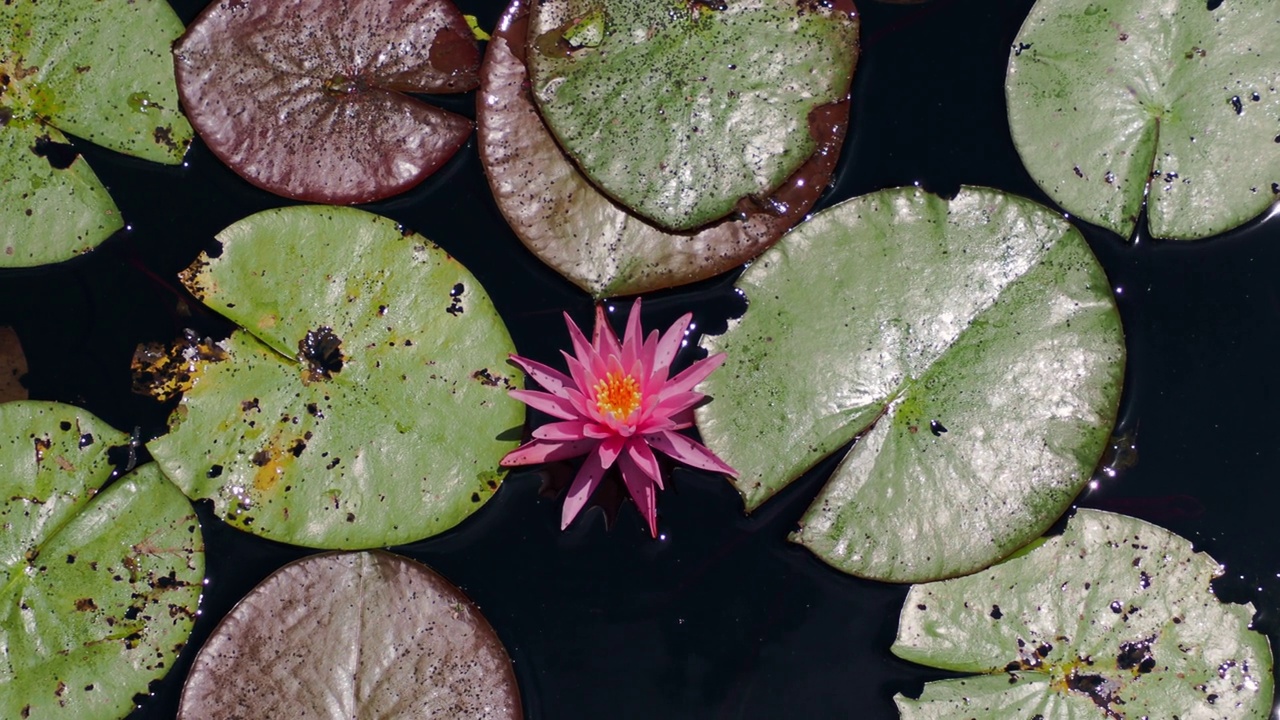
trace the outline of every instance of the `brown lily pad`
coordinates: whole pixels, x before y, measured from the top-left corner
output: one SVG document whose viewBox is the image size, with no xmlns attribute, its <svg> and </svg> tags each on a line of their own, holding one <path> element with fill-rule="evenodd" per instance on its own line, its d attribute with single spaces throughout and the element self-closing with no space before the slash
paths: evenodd
<svg viewBox="0 0 1280 720">
<path fill-rule="evenodd" d="M 28 393 L 22 382 L 23 377 L 27 374 L 28 367 L 18 334 L 9 326 L 0 327 L 0 402 L 4 402 L 28 399 Z"/>
<path fill-rule="evenodd" d="M 782 186 L 765 197 L 743 199 L 730 217 L 687 232 L 672 233 L 640 217 L 597 190 L 563 151 L 541 119 L 531 97 L 525 63 L 529 0 L 513 0 L 498 22 L 481 68 L 481 84 L 477 107 L 479 152 L 500 211 L 530 251 L 571 281 L 596 297 L 636 294 L 711 277 L 757 256 L 805 216 L 830 182 L 848 124 L 849 100 L 820 107 L 810 115 L 810 129 L 818 148 Z M 834 7 L 852 14 L 853 7 L 849 0 L 839 0 Z"/>
<path fill-rule="evenodd" d="M 333 720 L 356 718 L 466 718 L 478 720 L 519 720 L 523 715 L 511 661 L 490 625 L 462 592 L 438 574 L 413 560 L 383 552 L 320 554 L 286 565 L 254 589 L 225 617 L 202 648 L 186 681 L 178 718 L 313 718 Z"/>
<path fill-rule="evenodd" d="M 287 3 L 258 0 L 219 0 L 204 10 L 175 45 L 174 54 L 180 96 L 189 118 L 204 141 L 221 160 L 254 185 L 287 197 L 334 204 L 367 202 L 394 195 L 416 185 L 447 161 L 466 141 L 472 126 L 467 119 L 404 94 L 465 92 L 476 87 L 479 51 L 464 17 L 449 0 L 303 0 Z"/>
</svg>

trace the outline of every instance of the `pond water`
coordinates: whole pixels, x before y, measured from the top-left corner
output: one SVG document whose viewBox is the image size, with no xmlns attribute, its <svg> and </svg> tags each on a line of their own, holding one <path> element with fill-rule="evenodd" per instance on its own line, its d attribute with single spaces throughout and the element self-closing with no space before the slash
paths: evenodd
<svg viewBox="0 0 1280 720">
<path fill-rule="evenodd" d="M 834 464 L 827 460 L 748 518 L 731 486 L 710 475 L 680 470 L 659 500 L 661 538 L 653 541 L 635 509 L 624 504 L 611 530 L 596 509 L 561 533 L 558 499 L 539 496 L 540 475 L 514 472 L 486 508 L 444 536 L 397 548 L 451 578 L 479 605 L 511 652 L 529 719 L 621 717 L 725 719 L 800 717 L 894 718 L 893 693 L 917 694 L 923 682 L 941 675 L 898 660 L 888 652 L 906 589 L 842 576 L 785 539 Z M 1126 242 L 1109 232 L 1082 226 L 1116 291 L 1127 334 L 1129 361 L 1119 432 L 1126 449 L 1078 503 L 1136 515 L 1187 537 L 1226 566 L 1216 586 L 1221 599 L 1255 603 L 1259 629 L 1280 640 L 1280 522 L 1276 522 L 1280 453 L 1271 403 L 1280 393 L 1274 359 L 1280 356 L 1280 219 L 1272 217 L 1204 242 Z M 170 340 L 188 326 L 209 334 L 227 331 L 217 317 L 180 313 L 182 292 L 175 277 L 223 227 L 255 211 L 289 203 L 245 184 L 197 142 L 182 168 L 166 168 L 79 146 L 117 201 L 130 227 L 89 256 L 57 267 L 0 273 L 0 324 L 17 327 L 29 358 L 31 397 L 78 404 L 125 431 L 162 432 L 167 408 L 130 392 L 129 359 L 138 343 Z M 855 81 L 851 128 L 834 185 L 819 207 L 878 189 L 915 183 L 944 194 L 963 184 L 991 186 L 1052 205 L 1024 171 L 1011 142 L 1004 112 L 1003 81 L 1009 46 L 1031 2 L 935 0 L 920 5 L 886 5 L 863 0 L 863 54 Z M 550 359 L 565 339 L 561 310 L 588 324 L 592 301 L 529 254 L 500 219 L 485 181 L 473 140 L 436 175 L 408 194 L 367 207 L 431 238 L 469 268 L 489 291 L 523 355 Z M 236 600 L 280 565 L 309 552 L 261 540 L 222 525 L 201 507 L 208 550 L 208 585 L 194 637 L 175 668 L 130 717 L 134 720 L 172 719 L 193 653 Z M 733 288 L 734 274 L 645 297 L 646 323 L 657 328 L 692 310 L 699 332 L 718 332 L 744 306 Z M 494 0 L 460 0 L 457 5 L 491 29 L 503 7 Z M 474 117 L 474 94 L 440 100 L 440 105 Z M 195 17 L 203 0 L 174 0 L 184 23 Z"/>
</svg>

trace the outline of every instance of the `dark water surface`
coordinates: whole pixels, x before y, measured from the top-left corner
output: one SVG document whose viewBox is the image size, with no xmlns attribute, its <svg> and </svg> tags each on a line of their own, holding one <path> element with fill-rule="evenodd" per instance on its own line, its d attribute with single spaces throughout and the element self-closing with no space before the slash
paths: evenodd
<svg viewBox="0 0 1280 720">
<path fill-rule="evenodd" d="M 558 531 L 559 501 L 538 496 L 539 476 L 516 472 L 483 511 L 446 535 L 397 549 L 434 567 L 464 589 L 482 609 L 513 655 L 528 718 L 894 718 L 893 693 L 915 694 L 935 673 L 898 660 L 888 653 L 905 589 L 840 575 L 785 538 L 833 465 L 829 460 L 748 518 L 730 485 L 708 474 L 679 470 L 659 500 L 661 540 L 651 540 L 634 508 L 625 505 L 608 533 L 599 511 L 590 511 L 566 533 Z M 1254 602 L 1259 626 L 1276 642 L 1280 625 L 1280 522 L 1275 521 L 1280 475 L 1280 381 L 1273 369 L 1280 351 L 1280 220 L 1273 218 L 1204 242 L 1126 242 L 1106 231 L 1083 227 L 1117 291 L 1128 337 L 1129 364 L 1120 433 L 1138 447 L 1079 501 L 1153 521 L 1189 538 L 1226 566 L 1216 589 L 1225 600 Z M 170 340 L 187 327 L 226 332 L 216 317 L 182 316 L 176 276 L 223 227 L 258 210 L 290 203 L 250 186 L 222 167 L 197 140 L 183 168 L 166 168 L 80 145 L 131 226 L 88 257 L 53 268 L 0 273 L 0 323 L 16 326 L 28 354 L 32 397 L 78 404 L 126 432 L 139 425 L 146 437 L 162 431 L 167 408 L 130 392 L 129 360 L 137 343 Z M 1002 82 L 1010 43 L 1031 3 L 1027 0 L 938 0 L 908 7 L 862 1 L 864 52 L 855 82 L 852 124 L 834 186 L 820 207 L 876 189 L 914 183 L 945 194 L 964 184 L 989 185 L 1052 205 L 1024 172 L 1008 135 Z M 370 208 L 426 235 L 464 263 L 490 292 L 522 354 L 550 361 L 565 340 L 561 310 L 589 325 L 591 300 L 526 252 L 497 213 L 471 139 L 459 155 L 417 190 Z M 173 718 L 190 660 L 214 626 L 242 595 L 276 568 L 309 552 L 253 538 L 215 521 L 202 505 L 209 581 L 195 635 L 173 671 L 131 717 L 136 720 Z M 732 275 L 645 297 L 646 326 L 661 327 L 691 309 L 700 331 L 718 332 L 742 307 L 732 287 Z M 491 29 L 503 7 L 496 0 L 459 0 L 460 7 Z M 185 23 L 198 13 L 203 0 L 173 0 Z M 474 92 L 442 103 L 473 117 Z"/>
</svg>

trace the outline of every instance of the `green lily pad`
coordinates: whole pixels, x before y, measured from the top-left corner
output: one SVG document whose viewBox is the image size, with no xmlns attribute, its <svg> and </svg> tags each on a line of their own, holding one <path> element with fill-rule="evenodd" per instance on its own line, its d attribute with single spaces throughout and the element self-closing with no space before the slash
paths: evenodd
<svg viewBox="0 0 1280 720">
<path fill-rule="evenodd" d="M 0 468 L 0 517 L 6 531 L 0 535 L 0 553 L 5 569 L 0 640 L 6 662 L 0 664 L 0 716 L 7 718 L 73 718 L 87 720 L 120 718 L 133 706 L 133 696 L 167 673 L 191 631 L 203 581 L 203 542 L 196 517 L 187 499 L 150 463 L 99 491 L 113 470 L 106 450 L 129 439 L 83 410 L 55 403 L 23 401 L 0 405 Z"/>
<path fill-rule="evenodd" d="M 809 127 L 809 113 L 816 108 L 846 98 L 856 57 L 858 25 L 849 12 L 822 3 L 787 0 L 759 0 L 749 3 L 722 3 L 679 0 L 551 0 L 530 5 L 528 64 L 534 98 L 548 127 L 585 174 L 609 196 L 659 225 L 677 231 L 692 229 L 729 214 L 744 196 L 763 196 L 781 185 L 817 149 Z"/>
<path fill-rule="evenodd" d="M 1265 211 L 1280 193 L 1280 30 L 1280 6 L 1269 0 L 1169 3 L 1158 0 L 1038 0 L 1013 43 L 1006 82 L 1011 130 L 1022 160 L 1039 185 L 1069 212 L 1128 237 L 1133 233 L 1145 199 L 1150 233 L 1158 238 L 1200 239 L 1228 230 Z"/>
<path fill-rule="evenodd" d="M 721 336 L 703 339 L 710 353 L 726 352 L 725 365 L 697 389 L 717 399 L 696 411 L 699 430 L 708 447 L 741 474 L 733 482 L 752 510 L 822 459 L 859 436 L 801 522 L 802 528 L 793 538 L 839 570 L 876 579 L 909 581 L 961 574 L 987 566 L 1039 535 L 1063 512 L 1096 466 L 1114 420 L 1122 383 L 1124 348 L 1119 316 L 1106 277 L 1079 233 L 1059 216 L 1034 203 L 989 189 L 964 188 L 950 201 L 910 188 L 875 192 L 823 211 L 796 228 L 746 270 L 737 284 L 749 301 L 748 311 Z"/>
<path fill-rule="evenodd" d="M 498 206 L 508 223 L 532 252 L 566 278 L 597 298 L 635 294 L 709 278 L 754 258 L 804 217 L 828 185 L 848 126 L 849 101 L 819 107 L 810 115 L 818 148 L 790 178 L 767 197 L 741 200 L 732 216 L 687 233 L 671 233 L 635 215 L 600 192 L 565 155 L 533 106 L 525 63 L 529 0 L 513 0 L 499 21 L 481 67 L 481 88 L 477 106 L 478 149 Z"/>
<path fill-rule="evenodd" d="M 62 132 L 82 137 L 115 151 L 170 165 L 180 163 L 194 133 L 180 111 L 168 45 L 184 28 L 168 4 L 160 0 L 103 3 L 93 0 L 67 0 L 63 2 L 7 2 L 0 9 L 0 178 L 0 267 L 30 266 L 60 261 L 91 250 L 123 225 L 115 206 L 90 168 L 78 157 Z"/>
<path fill-rule="evenodd" d="M 181 278 L 194 295 L 242 327 L 223 343 L 179 343 L 157 367 L 153 383 L 163 392 L 186 388 L 170 422 L 171 430 L 147 445 L 167 475 L 192 498 L 212 498 L 218 513 L 237 527 L 276 540 L 314 547 L 355 548 L 396 544 L 443 532 L 477 510 L 498 487 L 500 457 L 515 447 L 524 418 L 523 405 L 507 396 L 508 386 L 521 387 L 523 378 L 506 360 L 515 347 L 484 290 L 467 270 L 432 243 L 384 218 L 356 209 L 306 206 L 260 212 L 220 232 L 221 254 L 201 257 Z"/>
<path fill-rule="evenodd" d="M 198 654 L 184 689 L 178 715 L 180 720 L 218 717 L 257 718 L 305 717 L 337 720 L 351 718 L 471 718 L 487 720 L 517 720 L 523 716 L 512 664 L 500 640 L 472 602 L 447 580 L 417 562 L 384 552 L 321 554 L 286 565 L 254 589 L 222 621 Z"/>
<path fill-rule="evenodd" d="M 928 683 L 919 700 L 895 696 L 903 720 L 1014 718 L 1180 718 L 1184 720 L 1231 720 L 1269 717 L 1273 693 L 1272 656 L 1267 637 L 1249 629 L 1254 607 L 1219 603 L 1209 585 L 1222 567 L 1182 538 L 1137 519 L 1084 509 L 1069 522 L 1063 535 L 977 575 L 912 587 L 904 605 L 893 652 L 904 659 L 938 668 L 983 675 Z"/>
</svg>

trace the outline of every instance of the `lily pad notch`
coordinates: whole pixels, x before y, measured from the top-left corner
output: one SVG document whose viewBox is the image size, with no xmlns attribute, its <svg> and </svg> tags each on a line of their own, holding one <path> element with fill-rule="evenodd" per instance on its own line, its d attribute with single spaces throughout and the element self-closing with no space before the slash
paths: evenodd
<svg viewBox="0 0 1280 720">
<path fill-rule="evenodd" d="M 183 25 L 166 1 L 150 0 L 113 4 L 82 0 L 56 2 L 7 2 L 0 6 L 0 174 L 0 267 L 27 267 L 58 262 L 89 252 L 125 225 L 105 187 L 72 144 L 69 135 L 142 159 L 172 165 L 181 163 L 194 132 L 178 107 L 177 91 L 168 57 L 168 44 L 183 31 Z"/>
<path fill-rule="evenodd" d="M 437 170 L 464 145 L 473 128 L 470 120 L 412 97 L 406 93 L 461 93 L 477 87 L 480 55 L 473 33 L 460 11 L 448 0 L 305 0 L 288 4 L 266 0 L 218 0 L 207 7 L 174 46 L 173 55 L 182 102 L 197 131 L 216 156 L 253 185 L 285 197 L 334 204 L 369 203 L 410 189 Z"/>
<path fill-rule="evenodd" d="M 1145 206 L 1149 232 L 1154 238 L 1199 239 L 1222 233 L 1260 215 L 1280 196 L 1280 6 L 1270 0 L 1243 0 L 1169 3 L 1158 0 L 1038 0 L 1018 33 L 1010 53 L 1005 87 L 1012 138 L 1029 173 L 1046 193 L 1072 214 L 1131 238 Z"/>
<path fill-rule="evenodd" d="M 726 352 L 726 365 L 696 388 L 718 400 L 697 410 L 697 425 L 707 447 L 740 472 L 734 483 L 751 511 L 824 458 L 856 439 L 791 537 L 838 570 L 873 579 L 902 582 L 966 574 L 987 566 L 1036 538 L 1060 516 L 1093 473 L 1116 418 L 1124 369 L 1124 337 L 1109 282 L 1080 234 L 1060 216 L 1030 201 L 983 188 L 965 187 L 950 201 L 908 187 L 857 197 L 819 213 L 792 231 L 744 272 L 737 285 L 749 301 L 748 311 L 722 335 L 701 340 L 708 353 Z"/>
<path fill-rule="evenodd" d="M 1102 718 L 1179 717 L 1185 719 L 1262 720 L 1270 716 L 1273 693 L 1273 657 L 1267 636 L 1250 629 L 1253 606 L 1218 602 L 1209 585 L 1223 570 L 1210 556 L 1194 552 L 1189 541 L 1141 520 L 1100 511 L 1081 510 L 1069 520 L 1063 534 L 976 575 L 911 587 L 904 604 L 892 652 L 901 658 L 933 667 L 977 675 L 927 683 L 920 698 L 894 697 L 904 720 L 1095 717 Z"/>
<path fill-rule="evenodd" d="M 385 218 L 349 207 L 295 206 L 251 215 L 219 233 L 220 256 L 202 256 L 180 278 L 195 297 L 240 326 L 228 339 L 213 344 L 191 338 L 166 349 L 144 348 L 136 367 L 152 379 L 156 398 L 182 393 L 167 432 L 146 445 L 168 476 L 192 498 L 211 498 L 219 516 L 240 529 L 284 542 L 319 548 L 358 549 L 406 543 L 448 530 L 483 506 L 501 484 L 500 459 L 516 445 L 512 431 L 524 425 L 524 408 L 505 392 L 524 378 L 506 362 L 515 349 L 506 328 L 478 280 L 443 250 Z"/>
</svg>

